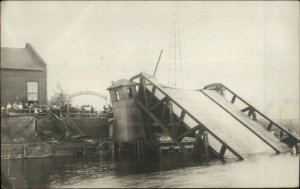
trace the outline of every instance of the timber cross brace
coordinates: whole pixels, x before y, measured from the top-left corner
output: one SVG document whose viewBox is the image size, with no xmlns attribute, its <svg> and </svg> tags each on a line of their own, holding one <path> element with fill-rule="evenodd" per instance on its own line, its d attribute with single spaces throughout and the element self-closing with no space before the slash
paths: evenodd
<svg viewBox="0 0 300 189">
<path fill-rule="evenodd" d="M 184 108 L 176 101 L 164 91 L 162 87 L 157 84 L 152 80 L 151 76 L 141 73 L 131 78 L 130 80 L 140 79 L 138 94 L 139 94 L 135 99 L 136 102 L 147 114 L 179 147 L 182 152 L 186 155 L 190 155 L 190 152 L 186 149 L 181 141 L 185 137 L 190 136 L 195 137 L 200 133 L 204 133 L 201 131 L 206 131 L 212 137 L 218 141 L 222 145 L 220 150 L 215 149 L 208 144 L 208 149 L 214 154 L 222 160 L 227 149 L 233 154 L 240 160 L 243 160 L 244 158 L 211 131 L 188 111 Z M 184 121 L 185 117 L 188 117 L 194 121 L 198 125 L 191 127 Z M 173 104 L 180 109 L 180 113 L 176 115 L 173 111 Z M 156 94 L 159 93 L 160 97 Z M 205 136 L 202 137 L 205 139 Z"/>
</svg>

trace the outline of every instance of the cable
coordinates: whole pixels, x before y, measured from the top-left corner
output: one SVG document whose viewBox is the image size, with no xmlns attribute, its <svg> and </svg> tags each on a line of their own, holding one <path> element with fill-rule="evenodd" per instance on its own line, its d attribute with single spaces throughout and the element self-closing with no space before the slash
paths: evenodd
<svg viewBox="0 0 300 189">
<path fill-rule="evenodd" d="M 179 69 L 180 73 L 180 76 L 181 88 L 183 87 L 183 83 L 182 72 L 182 62 L 181 51 L 181 47 L 180 32 L 179 19 L 179 15 L 178 6 L 177 9 L 177 23 L 178 39 L 178 47 L 179 55 L 179 59 L 180 71 Z"/>
</svg>

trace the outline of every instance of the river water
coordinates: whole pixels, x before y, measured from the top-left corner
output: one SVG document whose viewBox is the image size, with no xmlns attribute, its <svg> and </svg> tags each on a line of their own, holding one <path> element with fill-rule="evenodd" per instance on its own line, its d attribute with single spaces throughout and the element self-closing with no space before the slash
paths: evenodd
<svg viewBox="0 0 300 189">
<path fill-rule="evenodd" d="M 191 162 L 187 163 L 183 161 L 166 159 L 159 162 L 128 160 L 123 160 L 116 164 L 96 158 L 49 158 L 18 160 L 1 160 L 1 170 L 7 174 L 8 172 L 13 184 L 17 188 L 91 188 L 134 187 L 295 187 L 299 186 L 299 156 L 288 154 L 283 155 L 251 157 L 244 161 L 237 161 L 225 163 L 217 160 L 206 164 L 198 162 Z"/>
</svg>

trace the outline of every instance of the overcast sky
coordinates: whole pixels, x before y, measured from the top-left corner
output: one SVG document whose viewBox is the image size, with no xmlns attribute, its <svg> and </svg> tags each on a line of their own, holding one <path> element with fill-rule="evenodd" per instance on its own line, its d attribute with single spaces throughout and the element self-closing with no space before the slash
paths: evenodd
<svg viewBox="0 0 300 189">
<path fill-rule="evenodd" d="M 279 108 L 282 107 L 282 116 L 288 118 L 299 118 L 299 2 L 295 1 L 288 2 L 278 1 L 267 2 L 259 1 L 251 2 L 247 1 L 181 2 L 159 2 L 129 1 L 115 2 L 91 1 L 85 2 L 77 1 L 51 2 L 7 1 L 1 3 L 1 46 L 23 48 L 28 41 L 48 63 L 48 92 L 50 97 L 58 80 L 70 93 L 88 89 L 104 93 L 111 82 L 123 78 L 127 79 L 141 71 L 153 73 L 160 51 L 164 49 L 156 77 L 163 82 L 173 85 L 175 80 L 174 74 L 174 20 L 178 22 L 180 37 L 180 42 L 183 83 L 177 73 L 176 81 L 185 88 L 201 88 L 207 84 L 215 82 L 222 82 L 257 107 L 269 115 L 275 117 L 279 117 Z M 74 103 L 90 103 L 94 101 L 100 104 L 105 102 L 95 97 L 79 97 L 74 99 Z M 177 50 L 177 70 L 179 70 L 179 58 Z M 176 6 L 178 15 L 174 17 L 174 8 Z"/>
</svg>

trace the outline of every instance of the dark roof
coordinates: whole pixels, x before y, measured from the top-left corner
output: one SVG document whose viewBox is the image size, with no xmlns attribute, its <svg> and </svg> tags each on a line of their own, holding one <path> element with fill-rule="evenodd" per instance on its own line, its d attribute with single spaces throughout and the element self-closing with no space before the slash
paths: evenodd
<svg viewBox="0 0 300 189">
<path fill-rule="evenodd" d="M 106 89 L 108 90 L 118 87 L 124 86 L 128 86 L 137 85 L 138 83 L 124 79 L 121 79 L 117 81 L 112 83 L 112 85 Z"/>
<path fill-rule="evenodd" d="M 28 43 L 27 43 L 25 47 L 26 48 L 15 48 L 1 47 L 1 68 L 12 69 L 16 69 L 35 70 L 43 70 L 46 68 L 46 64 L 44 60 L 40 57 L 33 47 Z"/>
</svg>

